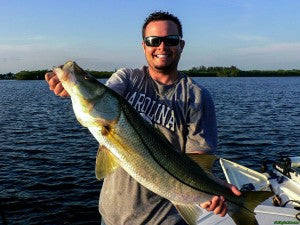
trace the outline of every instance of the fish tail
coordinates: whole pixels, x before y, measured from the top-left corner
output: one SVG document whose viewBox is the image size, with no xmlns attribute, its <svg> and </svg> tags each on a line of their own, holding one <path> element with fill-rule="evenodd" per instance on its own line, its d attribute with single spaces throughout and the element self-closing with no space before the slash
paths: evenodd
<svg viewBox="0 0 300 225">
<path fill-rule="evenodd" d="M 246 224 L 250 225 L 254 225 L 258 224 L 257 219 L 256 221 L 254 210 L 257 206 L 258 205 L 273 195 L 273 193 L 272 192 L 264 191 L 246 191 L 242 193 L 243 201 L 241 204 L 237 205 L 233 203 L 229 202 L 228 201 L 228 206 L 229 210 L 228 213 L 237 225 L 242 225 Z"/>
</svg>

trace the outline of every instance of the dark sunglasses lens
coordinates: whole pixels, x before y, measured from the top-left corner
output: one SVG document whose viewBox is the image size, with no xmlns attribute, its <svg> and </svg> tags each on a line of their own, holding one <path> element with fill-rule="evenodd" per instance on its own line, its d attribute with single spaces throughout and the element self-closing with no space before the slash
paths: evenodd
<svg viewBox="0 0 300 225">
<path fill-rule="evenodd" d="M 179 36 L 168 36 L 166 37 L 165 38 L 164 43 L 168 46 L 175 46 L 179 44 Z"/>
<path fill-rule="evenodd" d="M 146 37 L 145 42 L 147 46 L 156 47 L 160 45 L 161 41 L 162 40 L 158 37 Z"/>
<path fill-rule="evenodd" d="M 153 47 L 157 47 L 161 44 L 162 40 L 167 46 L 174 46 L 178 45 L 180 41 L 180 37 L 176 35 L 169 35 L 171 36 L 162 37 L 150 36 L 145 38 L 145 42 L 147 46 Z"/>
</svg>

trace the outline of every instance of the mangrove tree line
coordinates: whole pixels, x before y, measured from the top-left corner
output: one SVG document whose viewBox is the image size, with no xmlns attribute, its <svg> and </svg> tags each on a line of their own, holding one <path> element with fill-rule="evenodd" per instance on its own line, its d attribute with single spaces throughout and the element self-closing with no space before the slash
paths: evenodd
<svg viewBox="0 0 300 225">
<path fill-rule="evenodd" d="M 235 66 L 227 67 L 210 67 L 200 66 L 198 67 L 193 67 L 188 70 L 183 70 L 181 71 L 189 76 L 194 77 L 279 77 L 296 76 L 300 76 L 300 70 L 254 70 L 244 71 L 239 69 Z M 0 74 L 0 79 L 6 79 L 29 80 L 43 80 L 45 73 L 49 70 L 37 70 L 35 71 L 21 71 L 15 74 L 12 73 Z M 106 78 L 110 77 L 114 71 L 101 71 L 87 70 L 91 75 L 99 79 Z"/>
</svg>

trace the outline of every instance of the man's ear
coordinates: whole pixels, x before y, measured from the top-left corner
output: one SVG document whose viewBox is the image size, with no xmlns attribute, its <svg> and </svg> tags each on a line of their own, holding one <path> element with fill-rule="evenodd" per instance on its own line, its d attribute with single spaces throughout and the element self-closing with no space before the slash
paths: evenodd
<svg viewBox="0 0 300 225">
<path fill-rule="evenodd" d="M 185 41 L 183 40 L 181 40 L 180 43 L 181 53 L 183 50 L 185 45 Z"/>
<path fill-rule="evenodd" d="M 144 41 L 142 43 L 142 47 L 145 54 L 145 50 L 146 46 Z"/>
</svg>

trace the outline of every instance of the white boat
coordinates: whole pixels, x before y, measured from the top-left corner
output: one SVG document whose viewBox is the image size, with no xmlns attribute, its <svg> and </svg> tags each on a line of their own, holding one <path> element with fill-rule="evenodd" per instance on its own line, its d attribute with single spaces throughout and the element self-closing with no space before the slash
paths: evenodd
<svg viewBox="0 0 300 225">
<path fill-rule="evenodd" d="M 220 163 L 227 181 L 227 182 L 236 186 L 241 190 L 251 190 L 255 191 L 264 190 L 273 190 L 274 195 L 256 207 L 254 211 L 257 220 L 260 225 L 287 224 L 300 224 L 300 157 L 282 157 L 280 161 L 273 164 L 272 168 L 268 169 L 267 165 L 263 163 L 264 172 L 262 173 L 253 170 L 246 167 L 225 159 L 220 159 Z M 234 225 L 234 222 L 228 214 L 224 217 L 216 216 L 211 212 L 201 209 L 203 214 L 199 217 L 198 224 L 204 225 L 214 225 L 219 224 L 230 225 Z"/>
</svg>

